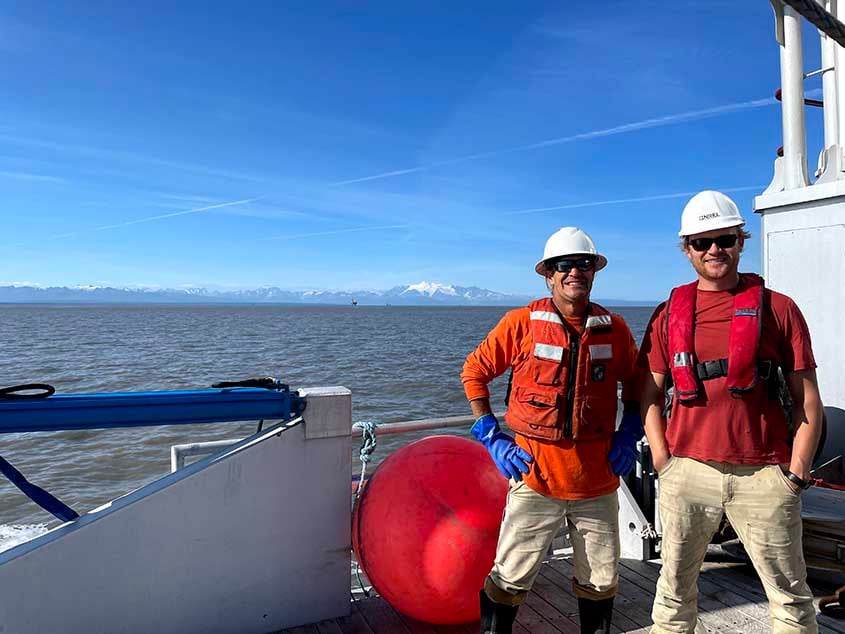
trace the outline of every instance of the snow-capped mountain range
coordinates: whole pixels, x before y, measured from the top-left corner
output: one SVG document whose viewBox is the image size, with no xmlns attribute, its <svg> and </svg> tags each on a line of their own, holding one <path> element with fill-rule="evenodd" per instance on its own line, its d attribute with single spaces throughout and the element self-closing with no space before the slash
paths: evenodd
<svg viewBox="0 0 845 634">
<path fill-rule="evenodd" d="M 223 291 L 200 288 L 177 289 L 123 288 L 90 285 L 66 287 L 44 287 L 25 285 L 0 286 L 0 302 L 27 303 L 33 302 L 140 303 L 281 303 L 334 304 L 389 305 L 519 305 L 530 300 L 527 296 L 508 294 L 475 287 L 464 287 L 423 281 L 417 284 L 395 287 L 385 291 L 371 290 L 350 291 L 342 290 L 318 290 L 292 291 L 274 287 L 266 287 L 247 290 Z"/>
<path fill-rule="evenodd" d="M 199 288 L 173 289 L 145 288 L 120 288 L 90 285 L 63 287 L 45 287 L 21 284 L 0 286 L 0 303 L 222 303 L 275 304 L 406 305 L 471 305 L 520 306 L 537 297 L 504 293 L 476 287 L 464 287 L 424 281 L 416 284 L 394 287 L 385 291 L 371 290 L 350 291 L 342 290 L 316 290 L 294 291 L 273 287 L 265 287 L 247 290 L 224 291 Z M 599 303 L 611 306 L 628 305 L 654 305 L 649 302 L 633 302 L 622 300 L 598 300 Z"/>
</svg>

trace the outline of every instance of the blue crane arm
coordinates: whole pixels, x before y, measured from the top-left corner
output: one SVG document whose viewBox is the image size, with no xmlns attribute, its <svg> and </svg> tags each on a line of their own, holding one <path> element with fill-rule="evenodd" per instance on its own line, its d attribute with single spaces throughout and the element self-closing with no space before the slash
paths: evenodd
<svg viewBox="0 0 845 634">
<path fill-rule="evenodd" d="M 128 427 L 191 424 L 259 420 L 286 420 L 304 411 L 305 399 L 289 391 L 285 385 L 276 390 L 257 388 L 234 388 L 176 391 L 77 394 L 59 395 L 34 399 L 0 399 L 0 433 L 6 433 L 123 428 Z"/>
<path fill-rule="evenodd" d="M 287 386 L 274 381 L 272 389 L 249 387 L 230 387 L 201 390 L 53 395 L 39 398 L 18 394 L 14 388 L 7 388 L 0 400 L 0 433 L 10 433 L 123 428 L 129 427 L 209 423 L 258 420 L 288 420 L 305 410 L 305 400 L 297 394 L 291 393 Z M 78 518 L 78 513 L 47 491 L 28 481 L 24 475 L 5 459 L 0 456 L 0 473 L 6 477 L 26 495 L 44 509 L 63 521 L 72 521 Z M 46 388 L 53 394 L 52 386 L 37 385 L 18 386 L 23 389 Z"/>
</svg>

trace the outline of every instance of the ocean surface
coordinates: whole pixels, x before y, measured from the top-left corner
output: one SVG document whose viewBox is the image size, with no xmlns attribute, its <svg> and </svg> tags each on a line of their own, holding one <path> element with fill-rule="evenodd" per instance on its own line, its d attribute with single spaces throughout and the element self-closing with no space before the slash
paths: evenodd
<svg viewBox="0 0 845 634">
<path fill-rule="evenodd" d="M 459 377 L 465 357 L 509 309 L 502 307 L 422 307 L 214 305 L 189 306 L 111 305 L 0 305 L 0 332 L 4 333 L 0 368 L 0 387 L 32 382 L 50 383 L 60 393 L 193 389 L 207 388 L 214 382 L 260 376 L 274 376 L 294 388 L 339 384 L 353 390 L 353 421 L 387 422 L 470 414 Z M 172 444 L 243 437 L 255 432 L 255 424 L 227 424 L 0 435 L 0 453 L 36 484 L 47 489 L 81 514 L 169 473 Z M 0 550 L 36 535 L 59 523 L 0 476 Z M 623 307 L 613 309 L 625 317 L 639 342 L 653 308 Z M 380 437 L 375 459 L 382 460 L 397 447 L 426 434 L 418 433 Z M 494 409 L 503 409 L 506 375 L 490 384 Z M 361 467 L 356 457 L 352 464 L 355 474 Z M 443 432 L 469 435 L 465 429 Z M 357 456 L 358 442 L 354 441 L 352 451 Z"/>
</svg>

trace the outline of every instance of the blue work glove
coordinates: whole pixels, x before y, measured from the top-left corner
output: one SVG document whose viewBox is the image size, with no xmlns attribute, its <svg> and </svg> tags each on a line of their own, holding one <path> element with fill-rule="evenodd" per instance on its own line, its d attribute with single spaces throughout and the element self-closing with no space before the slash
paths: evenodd
<svg viewBox="0 0 845 634">
<path fill-rule="evenodd" d="M 496 466 L 505 477 L 520 481 L 523 473 L 528 473 L 529 469 L 528 465 L 533 459 L 528 453 L 517 445 L 512 437 L 501 431 L 496 417 L 492 414 L 487 414 L 477 419 L 470 430 L 474 437 L 484 444 L 491 456 Z"/>
<path fill-rule="evenodd" d="M 624 413 L 619 427 L 614 433 L 611 448 L 608 454 L 608 460 L 614 474 L 623 476 L 629 473 L 634 465 L 637 456 L 636 443 L 644 436 L 643 426 L 640 414 L 634 411 Z"/>
</svg>

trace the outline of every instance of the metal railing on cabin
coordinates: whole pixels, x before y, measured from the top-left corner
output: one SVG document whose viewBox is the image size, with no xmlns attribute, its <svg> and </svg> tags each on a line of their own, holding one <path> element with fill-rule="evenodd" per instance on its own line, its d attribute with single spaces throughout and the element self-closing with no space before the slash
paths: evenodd
<svg viewBox="0 0 845 634">
<path fill-rule="evenodd" d="M 424 431 L 433 431 L 439 429 L 463 427 L 468 428 L 475 422 L 475 416 L 463 416 L 439 417 L 434 418 L 418 419 L 373 425 L 375 435 L 388 435 Z M 171 447 L 171 471 L 176 471 L 184 467 L 186 458 L 190 457 L 207 455 L 230 446 L 243 440 L 243 438 L 235 438 L 214 441 L 178 444 Z M 500 412 L 495 415 L 502 420 L 504 413 Z"/>
</svg>

